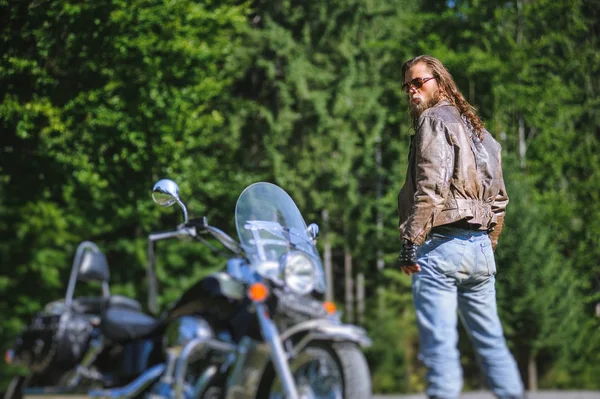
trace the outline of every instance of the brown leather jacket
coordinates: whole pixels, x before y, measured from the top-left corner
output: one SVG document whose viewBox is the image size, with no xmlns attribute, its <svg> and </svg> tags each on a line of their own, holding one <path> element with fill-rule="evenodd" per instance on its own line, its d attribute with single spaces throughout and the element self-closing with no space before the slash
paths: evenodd
<svg viewBox="0 0 600 399">
<path fill-rule="evenodd" d="M 494 250 L 502 229 L 508 198 L 504 183 L 501 166 L 501 145 L 485 130 L 482 141 L 475 135 L 471 133 L 471 128 L 461 117 L 457 108 L 444 99 L 435 106 L 424 111 L 417 121 L 416 133 L 411 139 L 408 170 L 405 183 L 398 196 L 399 230 L 401 237 L 419 245 L 425 240 L 431 228 L 456 222 L 461 223 L 473 229 L 488 231 Z"/>
</svg>

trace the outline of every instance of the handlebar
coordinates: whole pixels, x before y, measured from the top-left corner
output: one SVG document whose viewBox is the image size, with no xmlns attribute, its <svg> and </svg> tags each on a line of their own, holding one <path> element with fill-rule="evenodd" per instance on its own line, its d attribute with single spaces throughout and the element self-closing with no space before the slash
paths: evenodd
<svg viewBox="0 0 600 399">
<path fill-rule="evenodd" d="M 153 314 L 157 314 L 159 309 L 158 308 L 157 298 L 158 286 L 156 275 L 155 255 L 156 243 L 158 241 L 172 238 L 185 236 L 192 237 L 196 237 L 196 231 L 195 227 L 180 226 L 177 230 L 157 233 L 153 233 L 148 236 L 148 264 L 147 268 L 148 288 L 148 310 Z"/>
<path fill-rule="evenodd" d="M 212 226 L 206 225 L 206 230 L 222 244 L 228 249 L 237 255 L 242 255 L 243 252 L 238 242 L 221 230 L 217 228 Z"/>
<path fill-rule="evenodd" d="M 217 239 L 222 245 L 237 255 L 242 255 L 243 252 L 238 242 L 221 230 L 208 224 L 205 217 L 202 218 L 189 220 L 186 224 L 179 225 L 176 231 L 153 233 L 148 236 L 148 265 L 147 269 L 148 287 L 148 308 L 151 313 L 158 314 L 157 293 L 158 291 L 156 273 L 155 256 L 156 242 L 168 239 L 182 237 L 188 237 L 195 238 L 210 246 L 205 240 L 200 237 L 198 233 L 207 232 Z"/>
<path fill-rule="evenodd" d="M 174 231 L 155 233 L 150 234 L 148 237 L 149 241 L 153 242 L 171 238 L 179 237 L 183 236 L 194 237 L 197 235 L 195 227 L 182 227 Z"/>
</svg>

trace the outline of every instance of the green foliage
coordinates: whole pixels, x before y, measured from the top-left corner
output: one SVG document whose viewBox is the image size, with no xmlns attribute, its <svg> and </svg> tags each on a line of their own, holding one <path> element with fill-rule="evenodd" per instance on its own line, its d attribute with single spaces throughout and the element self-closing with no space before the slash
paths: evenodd
<svg viewBox="0 0 600 399">
<path fill-rule="evenodd" d="M 239 142 L 224 130 L 223 110 L 236 71 L 226 65 L 246 28 L 247 5 L 237 2 L 202 4 L 190 1 L 103 1 L 83 3 L 26 1 L 0 5 L 0 34 L 4 48 L 0 57 L 0 121 L 3 137 L 0 160 L 1 215 L 0 243 L 3 265 L 0 282 L 4 287 L 0 308 L 7 315 L 0 331 L 0 339 L 4 349 L 30 315 L 47 301 L 63 297 L 73 255 L 78 242 L 90 238 L 106 252 L 111 268 L 114 291 L 145 298 L 145 236 L 154 229 L 169 229 L 182 219 L 172 211 L 168 217 L 153 204 L 148 193 L 157 179 L 168 176 L 181 182 L 182 195 L 192 210 L 214 216 L 213 205 L 230 204 L 221 218 L 231 218 L 236 188 L 246 183 L 240 169 L 220 167 L 236 163 L 231 157 Z M 219 261 L 198 246 L 165 246 L 164 258 L 159 259 L 159 272 L 164 290 L 162 305 L 174 299 L 180 290 L 194 283 L 194 278 L 213 269 Z"/>
<path fill-rule="evenodd" d="M 497 255 L 499 274 L 498 283 L 502 288 L 498 295 L 498 300 L 501 305 L 500 313 L 505 325 L 505 332 L 522 371 L 527 370 L 529 359 L 537 359 L 540 375 L 544 376 L 553 365 L 542 361 L 549 356 L 560 359 L 565 342 L 577 335 L 580 328 L 580 319 L 585 317 L 581 294 L 584 282 L 573 268 L 572 261 L 563 255 L 555 241 L 556 234 L 545 223 L 551 218 L 553 205 L 538 201 L 531 195 L 533 186 L 532 179 L 518 169 L 516 161 L 510 158 L 505 161 L 505 174 L 508 182 L 507 189 L 513 199 L 510 205 L 511 212 L 507 213 L 506 226 L 502 243 Z M 540 383 L 555 386 L 550 379 L 543 379 Z"/>
<path fill-rule="evenodd" d="M 369 303 L 369 309 L 372 309 L 372 316 L 367 324 L 370 336 L 373 340 L 373 345 L 367 352 L 372 374 L 374 390 L 384 393 L 423 391 L 425 387 L 424 375 L 426 370 L 417 363 L 416 356 L 418 349 L 418 343 L 415 313 L 412 304 L 410 282 L 399 270 L 384 270 L 383 275 L 387 283 L 382 283 Z"/>
<path fill-rule="evenodd" d="M 504 149 L 506 180 L 511 201 L 497 255 L 499 305 L 509 344 L 527 381 L 527 364 L 535 359 L 541 387 L 598 389 L 600 330 L 592 309 L 600 299 L 600 212 L 597 184 L 600 172 L 599 115 L 599 8 L 593 1 L 525 1 L 339 0 L 327 2 L 267 1 L 250 3 L 233 1 L 96 0 L 92 1 L 0 1 L 0 274 L 1 349 L 5 349 L 30 315 L 48 301 L 63 297 L 73 255 L 80 240 L 93 240 L 106 252 L 111 267 L 113 291 L 145 300 L 146 235 L 153 230 L 168 230 L 182 220 L 179 210 L 160 210 L 148 196 L 153 183 L 164 176 L 176 179 L 192 216 L 207 215 L 210 222 L 233 234 L 232 216 L 236 197 L 245 186 L 259 180 L 275 181 L 291 194 L 308 220 L 323 226 L 321 243 L 333 244 L 335 298 L 344 298 L 343 265 L 345 255 L 352 255 L 354 269 L 366 274 L 367 326 L 375 345 L 368 353 L 376 392 L 419 391 L 424 387 L 423 369 L 416 359 L 418 344 L 408 278 L 392 270 L 379 271 L 377 264 L 392 268 L 398 250 L 396 197 L 405 177 L 410 130 L 400 68 L 404 60 L 425 52 L 441 59 Z M 165 307 L 198 278 L 222 265 L 222 260 L 203 247 L 183 242 L 159 243 L 160 305 Z M 472 352 L 463 351 L 467 388 L 481 388 Z M 0 365 L 2 379 L 13 373 Z"/>
</svg>

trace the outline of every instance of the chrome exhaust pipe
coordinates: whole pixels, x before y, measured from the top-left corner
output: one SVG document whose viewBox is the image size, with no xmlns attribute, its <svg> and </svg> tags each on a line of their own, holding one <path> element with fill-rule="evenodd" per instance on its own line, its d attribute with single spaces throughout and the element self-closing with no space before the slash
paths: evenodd
<svg viewBox="0 0 600 399">
<path fill-rule="evenodd" d="M 125 399 L 133 397 L 137 395 L 154 382 L 162 375 L 166 368 L 165 364 L 160 364 L 150 368 L 129 384 L 123 387 L 105 390 L 92 390 L 88 392 L 89 397 L 98 398 Z"/>
<path fill-rule="evenodd" d="M 204 349 L 211 349 L 224 354 L 234 353 L 236 349 L 235 345 L 212 339 L 200 338 L 196 338 L 187 343 L 182 350 L 177 361 L 174 376 L 174 399 L 183 399 L 184 381 L 187 370 L 188 363 L 192 355 L 198 353 Z M 195 387 L 195 391 L 200 392 L 205 388 L 216 371 L 208 368 L 200 379 L 204 382 L 200 385 Z"/>
<path fill-rule="evenodd" d="M 81 396 L 81 394 L 73 394 L 73 387 L 66 387 L 63 386 L 59 387 L 27 387 L 23 389 L 23 398 L 36 397 L 45 397 L 57 395 L 61 396 L 70 397 L 74 397 Z"/>
</svg>

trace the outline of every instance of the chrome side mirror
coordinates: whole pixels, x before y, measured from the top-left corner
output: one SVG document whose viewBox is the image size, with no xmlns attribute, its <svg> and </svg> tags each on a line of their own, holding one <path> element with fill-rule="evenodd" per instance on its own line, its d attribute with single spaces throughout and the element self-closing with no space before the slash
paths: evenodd
<svg viewBox="0 0 600 399">
<path fill-rule="evenodd" d="M 313 223 L 311 223 L 307 228 L 307 232 L 309 236 L 315 243 L 319 233 L 319 227 L 317 224 Z"/>
<path fill-rule="evenodd" d="M 169 207 L 176 203 L 182 208 L 184 215 L 184 222 L 187 223 L 188 221 L 188 215 L 187 210 L 185 206 L 181 201 L 179 197 L 179 188 L 177 184 L 173 181 L 169 179 L 161 179 L 154 185 L 152 195 L 154 202 L 161 206 L 165 207 Z"/>
<path fill-rule="evenodd" d="M 162 179 L 155 184 L 153 188 L 152 198 L 155 202 L 161 206 L 167 207 L 171 206 L 179 201 L 179 188 L 177 184 L 173 181 L 169 179 Z"/>
</svg>

